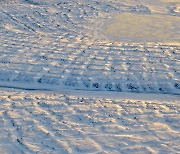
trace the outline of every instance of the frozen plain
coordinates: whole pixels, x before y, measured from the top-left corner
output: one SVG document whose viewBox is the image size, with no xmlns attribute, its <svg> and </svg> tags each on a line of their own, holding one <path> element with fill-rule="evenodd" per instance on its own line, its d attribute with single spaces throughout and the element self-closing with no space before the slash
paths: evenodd
<svg viewBox="0 0 180 154">
<path fill-rule="evenodd" d="M 91 0 L 51 0 L 47 1 L 39 0 L 0 0 L 0 7 L 0 105 L 0 153 L 113 153 L 178 153 L 180 149 L 180 116 L 179 112 L 180 106 L 180 40 L 179 36 L 180 30 L 179 24 L 180 20 L 179 2 L 174 0 L 149 1 L 143 0 Z M 128 26 L 127 22 L 132 24 Z"/>
</svg>

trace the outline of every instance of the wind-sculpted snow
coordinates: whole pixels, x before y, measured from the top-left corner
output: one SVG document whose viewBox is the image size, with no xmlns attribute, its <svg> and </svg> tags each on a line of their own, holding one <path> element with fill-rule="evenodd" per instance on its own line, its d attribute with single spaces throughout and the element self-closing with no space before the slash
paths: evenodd
<svg viewBox="0 0 180 154">
<path fill-rule="evenodd" d="M 153 100 L 143 100 L 143 96 L 141 94 L 142 100 L 125 99 L 117 98 L 122 95 L 116 95 L 117 97 L 111 99 L 110 94 L 106 99 L 106 93 L 96 93 L 96 96 L 79 96 L 72 94 L 64 93 L 36 92 L 32 92 L 2 89 L 0 93 L 0 153 L 50 153 L 54 154 L 79 153 L 109 153 L 113 154 L 118 153 L 127 153 L 132 154 L 137 153 L 178 153 L 180 149 L 179 139 L 180 135 L 179 130 L 179 113 L 180 109 L 178 97 L 173 96 L 169 97 L 161 96 L 167 100 L 157 101 L 157 96 L 150 98 Z M 167 99 L 168 97 L 173 99 Z"/>
<path fill-rule="evenodd" d="M 0 0 L 0 126 L 0 154 L 22 153 L 62 154 L 90 153 L 99 154 L 138 153 L 178 153 L 180 149 L 180 128 L 179 115 L 180 108 L 179 104 L 180 86 L 180 57 L 179 22 L 180 14 L 178 1 L 171 0 L 67 0 Z M 111 27 L 107 34 L 105 28 L 107 23 Z M 120 21 L 123 15 L 126 20 Z M 123 42 L 122 37 L 129 39 Z M 115 36 L 119 39 L 111 39 Z M 115 19 L 118 21 L 117 26 Z"/>
<path fill-rule="evenodd" d="M 67 1 L 57 0 L 44 1 L 40 0 L 15 0 L 11 1 L 2 1 L 0 5 L 0 59 L 0 86 L 13 87 L 14 85 L 26 88 L 30 87 L 46 87 L 46 89 L 60 89 L 65 88 L 91 90 L 108 90 L 119 91 L 165 93 L 180 94 L 180 73 L 179 63 L 180 55 L 180 48 L 179 43 L 173 44 L 153 42 L 138 43 L 128 42 L 130 43 L 106 40 L 100 33 L 98 29 L 104 22 L 114 14 L 119 14 L 123 12 L 127 12 L 145 14 L 150 14 L 154 11 L 144 5 L 130 5 L 125 1 L 121 3 L 114 1 L 102 1 L 95 0 L 91 1 L 71 0 Z M 174 4 L 168 6 L 165 14 L 170 13 Z"/>
</svg>

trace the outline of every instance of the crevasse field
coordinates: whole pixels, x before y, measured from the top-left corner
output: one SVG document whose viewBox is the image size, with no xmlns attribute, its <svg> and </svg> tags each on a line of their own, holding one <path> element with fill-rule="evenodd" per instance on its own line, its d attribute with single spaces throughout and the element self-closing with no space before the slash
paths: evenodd
<svg viewBox="0 0 180 154">
<path fill-rule="evenodd" d="M 177 154 L 180 150 L 180 0 L 174 0 L 49 0 L 0 0 L 0 154 L 77 154 L 81 153 L 106 154 Z"/>
</svg>

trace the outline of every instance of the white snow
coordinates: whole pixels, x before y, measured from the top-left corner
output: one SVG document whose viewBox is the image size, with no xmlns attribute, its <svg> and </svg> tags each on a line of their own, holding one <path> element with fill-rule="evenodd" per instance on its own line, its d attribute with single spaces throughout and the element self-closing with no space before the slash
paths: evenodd
<svg viewBox="0 0 180 154">
<path fill-rule="evenodd" d="M 0 103 L 1 107 L 0 114 L 1 119 L 0 122 L 1 126 L 0 131 L 1 136 L 0 145 L 0 149 L 1 153 L 78 153 L 175 153 L 179 151 L 179 139 L 180 135 L 179 130 L 179 112 L 180 108 L 179 101 L 180 96 L 164 95 L 162 97 L 151 94 L 149 98 L 145 95 L 117 93 L 111 92 L 79 92 L 75 91 L 57 92 L 40 92 L 36 91 L 32 92 L 19 90 L 2 89 L 0 92 Z"/>
<path fill-rule="evenodd" d="M 112 21 L 105 24 L 105 25 L 102 31 L 106 36 L 116 40 L 122 41 L 141 42 L 148 42 L 146 41 L 153 42 L 157 41 L 164 42 L 179 42 L 180 38 L 180 18 L 175 16 L 164 15 L 150 14 L 144 14 L 124 13 L 120 13 L 122 14 L 116 16 L 114 20 L 114 24 Z"/>
<path fill-rule="evenodd" d="M 18 153 L 55 153 L 59 154 L 68 153 L 134 153 L 178 153 L 180 149 L 180 113 L 180 39 L 180 20 L 179 1 L 171 0 L 95 0 L 10 0 L 0 0 L 0 153 Z"/>
</svg>

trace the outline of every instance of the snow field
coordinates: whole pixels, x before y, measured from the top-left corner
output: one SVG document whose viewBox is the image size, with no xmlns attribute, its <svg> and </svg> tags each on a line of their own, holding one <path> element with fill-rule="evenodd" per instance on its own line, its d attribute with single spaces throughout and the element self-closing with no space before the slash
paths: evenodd
<svg viewBox="0 0 180 154">
<path fill-rule="evenodd" d="M 180 104 L 180 49 L 178 23 L 180 15 L 179 8 L 179 2 L 174 0 L 121 0 L 74 0 L 50 0 L 46 1 L 40 0 L 0 0 L 0 153 L 5 154 L 17 153 L 64 154 L 69 153 L 76 154 L 83 153 L 106 154 L 163 153 L 179 153 L 180 149 Z M 121 14 L 136 16 L 148 16 L 147 23 L 152 23 L 152 17 L 158 16 L 176 20 L 168 24 L 171 29 L 177 28 L 171 36 L 177 40 L 164 41 L 164 37 L 158 36 L 163 39 L 159 41 L 150 38 L 144 38 L 150 42 L 142 40 L 121 41 L 112 39 L 111 33 L 108 37 L 103 35 L 103 25 L 112 21 L 113 17 L 123 15 Z M 160 32 L 166 33 L 163 22 L 165 18 L 161 21 Z M 127 38 L 139 29 L 131 29 L 131 34 L 127 33 Z M 127 26 L 122 27 L 127 30 Z"/>
<path fill-rule="evenodd" d="M 152 43 L 135 43 L 131 42 L 127 43 L 105 40 L 98 29 L 105 20 L 115 13 L 129 12 L 134 13 L 149 14 L 154 12 L 146 6 L 140 5 L 131 6 L 126 4 L 113 2 L 103 1 L 58 1 L 53 0 L 48 2 L 34 1 L 21 1 L 17 0 L 10 2 L 1 2 L 0 13 L 1 18 L 0 39 L 1 44 L 0 53 L 0 87 L 12 87 L 15 85 L 34 85 L 38 87 L 44 86 L 48 89 L 55 89 L 62 90 L 63 87 L 74 89 L 113 91 L 152 93 L 163 93 L 180 94 L 179 71 L 180 48 L 179 43 L 160 43 L 156 42 Z"/>
<path fill-rule="evenodd" d="M 122 99 L 117 97 L 111 98 L 112 97 L 107 98 L 103 97 L 104 94 L 99 92 L 99 96 L 88 96 L 79 97 L 76 95 L 66 93 L 48 92 L 36 92 L 22 91 L 3 89 L 0 93 L 0 103 L 1 107 L 0 112 L 0 132 L 1 136 L 0 141 L 1 148 L 0 149 L 1 153 L 12 153 L 12 151 L 16 153 L 113 153 L 111 154 L 120 153 L 176 153 L 180 150 L 179 143 L 179 113 L 180 109 L 178 97 L 174 96 L 174 100 L 168 100 L 164 101 L 152 100 L 147 101 L 135 99 Z"/>
</svg>

